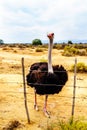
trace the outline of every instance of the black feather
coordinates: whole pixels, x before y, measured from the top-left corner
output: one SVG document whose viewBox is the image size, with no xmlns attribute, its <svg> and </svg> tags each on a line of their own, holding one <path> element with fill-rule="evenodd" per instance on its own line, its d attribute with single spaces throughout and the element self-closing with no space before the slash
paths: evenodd
<svg viewBox="0 0 87 130">
<path fill-rule="evenodd" d="M 53 69 L 54 73 L 48 73 L 48 64 L 45 62 L 39 62 L 37 63 L 33 63 L 35 64 L 31 65 L 30 70 L 26 77 L 27 83 L 30 86 L 35 88 L 36 89 L 36 93 L 41 95 L 48 94 L 53 94 L 58 93 L 60 92 L 67 81 L 68 79 L 68 75 L 66 69 L 61 65 L 60 67 L 59 65 L 53 66 Z"/>
</svg>

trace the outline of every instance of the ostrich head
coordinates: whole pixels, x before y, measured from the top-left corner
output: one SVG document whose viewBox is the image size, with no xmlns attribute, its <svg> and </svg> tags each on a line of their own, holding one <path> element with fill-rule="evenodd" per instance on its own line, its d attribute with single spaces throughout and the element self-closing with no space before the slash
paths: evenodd
<svg viewBox="0 0 87 130">
<path fill-rule="evenodd" d="M 53 41 L 54 37 L 54 33 L 51 33 L 46 36 L 49 38 L 49 43 L 48 56 L 48 72 L 53 73 L 52 60 L 51 54 L 52 54 Z"/>
<path fill-rule="evenodd" d="M 55 33 L 51 33 L 47 35 L 47 36 L 52 44 L 53 41 L 54 35 L 54 34 Z"/>
</svg>

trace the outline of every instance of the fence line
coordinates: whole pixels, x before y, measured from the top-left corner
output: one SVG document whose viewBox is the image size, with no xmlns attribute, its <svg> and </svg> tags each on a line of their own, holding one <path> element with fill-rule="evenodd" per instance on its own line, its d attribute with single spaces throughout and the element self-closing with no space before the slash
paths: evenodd
<svg viewBox="0 0 87 130">
<path fill-rule="evenodd" d="M 11 84 L 22 84 L 23 86 L 23 82 L 0 82 L 0 84 L 8 84 L 6 83 Z M 76 85 L 76 88 L 86 88 L 87 90 L 87 87 Z M 72 85 L 66 85 L 68 86 L 65 85 L 66 88 L 69 88 L 67 87 L 71 88 L 74 86 Z M 38 85 L 45 85 L 43 84 L 35 84 Z M 52 87 L 53 85 L 60 86 L 60 85 L 53 84 Z M 25 84 L 27 85 L 26 81 Z M 49 84 L 44 84 L 47 85 Z M 30 84 L 32 84 L 31 82 Z M 51 84 L 50 83 L 50 85 L 51 85 Z M 28 87 L 29 89 L 29 86 Z"/>
<path fill-rule="evenodd" d="M 68 88 L 73 88 L 73 91 L 72 96 L 66 96 L 58 95 L 58 97 L 64 98 L 68 98 L 72 99 L 72 103 L 69 105 L 70 104 L 66 104 L 66 106 L 71 106 L 72 107 L 72 111 L 71 114 L 74 118 L 74 113 L 75 107 L 87 107 L 87 105 L 75 105 L 75 100 L 78 99 L 85 99 L 86 101 L 87 97 L 82 96 L 84 97 L 77 97 L 76 94 L 76 88 L 85 88 L 86 90 L 87 87 L 82 86 L 78 85 L 76 85 L 76 77 L 77 71 L 76 73 L 76 68 L 75 68 L 74 73 L 74 84 L 65 86 L 66 88 L 70 87 Z M 24 84 L 24 80 L 23 82 L 0 82 L 0 84 L 8 84 L 6 83 L 13 84 L 20 84 L 24 85 L 25 84 L 26 85 L 28 83 L 25 82 Z M 0 93 L 17 93 L 22 94 L 25 92 L 8 91 L 0 91 Z M 32 94 L 32 92 L 26 92 L 26 94 Z M 76 62 L 77 62 L 75 58 L 75 67 L 76 67 Z M 35 84 L 38 85 L 44 85 L 42 84 Z M 25 75 L 23 74 L 21 75 L 24 76 L 25 79 Z M 61 86 L 59 85 L 53 84 L 57 86 Z M 59 106 L 64 106 L 62 104 Z M 47 85 L 49 84 L 44 84 Z M 43 72 L 44 72 L 44 71 L 43 70 Z M 46 71 L 45 70 L 45 72 L 46 72 Z M 59 70 L 59 72 L 60 72 L 60 71 Z M 64 70 L 64 72 L 65 72 L 65 71 Z M 26 100 L 26 102 L 27 102 L 27 101 Z M 28 118 L 28 120 L 29 120 L 29 119 Z M 52 86 L 53 86 L 53 85 L 52 85 Z"/>
<path fill-rule="evenodd" d="M 78 108 L 87 107 L 87 105 L 76 105 L 75 108 Z M 73 105 L 71 104 L 67 104 L 64 106 L 63 104 L 59 104 L 59 106 L 62 106 L 67 107 L 67 106 L 71 107 Z M 2 102 L 4 103 L 8 103 L 7 100 L 5 101 Z M 21 103 L 23 103 L 23 101 L 18 101 Z M 28 99 L 28 101 L 29 101 L 29 100 Z M 1 111 L 1 110 L 0 109 L 0 111 Z"/>
<path fill-rule="evenodd" d="M 23 94 L 25 92 L 21 92 L 11 91 L 0 91 L 0 93 L 16 93 Z M 58 95 L 58 97 L 65 98 L 73 98 L 73 96 L 64 96 Z M 76 97 L 74 98 L 81 99 L 85 99 L 83 98 L 87 99 L 87 97 L 81 96 L 83 97 Z M 26 94 L 30 95 L 31 93 L 31 95 L 35 93 L 32 92 L 26 92 Z"/>
<path fill-rule="evenodd" d="M 23 80 L 24 92 L 24 102 L 26 111 L 27 119 L 27 120 L 30 125 L 30 119 L 28 107 L 27 103 L 27 99 L 26 90 L 25 77 L 25 73 L 24 62 L 24 58 L 21 59 L 22 64 L 22 68 Z"/>
<path fill-rule="evenodd" d="M 75 104 L 76 95 L 75 97 L 76 93 L 76 71 L 77 59 L 75 57 L 75 61 L 74 74 L 74 78 L 73 91 L 73 96 L 72 100 L 73 98 L 72 103 L 72 113 L 71 111 L 72 118 L 73 120 L 74 116 Z"/>
</svg>

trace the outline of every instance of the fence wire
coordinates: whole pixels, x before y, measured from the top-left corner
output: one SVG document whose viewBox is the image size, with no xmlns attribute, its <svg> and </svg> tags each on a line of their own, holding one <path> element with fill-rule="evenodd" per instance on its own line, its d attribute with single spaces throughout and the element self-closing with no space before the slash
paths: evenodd
<svg viewBox="0 0 87 130">
<path fill-rule="evenodd" d="M 77 101 L 79 99 L 81 102 L 81 99 L 84 100 L 82 99 L 87 100 L 87 97 L 85 96 L 80 96 L 82 97 L 74 95 L 76 96 L 74 97 L 73 98 L 73 93 L 72 91 L 72 96 L 60 95 L 57 96 L 64 99 L 66 99 L 64 98 L 71 99 L 75 98 Z M 0 94 L 3 93 L 7 94 L 5 93 L 9 94 L 7 93 L 11 93 L 14 94 L 12 93 L 16 94 L 14 93 L 18 94 L 22 94 L 25 92 L 21 91 L 21 92 L 17 90 L 18 91 L 4 91 L 0 90 Z M 19 84 L 23 86 L 24 83 L 22 82 L 11 82 L 13 81 L 9 82 L 4 82 L 0 81 L 0 84 L 18 84 L 19 86 Z M 75 85 L 76 89 L 78 88 L 83 89 L 87 89 L 87 87 L 78 85 L 77 84 Z M 85 107 L 86 109 L 87 105 L 77 105 L 76 103 L 75 108 L 81 108 Z M 72 85 L 70 84 L 71 85 L 66 85 L 65 88 L 73 88 L 73 83 Z M 31 93 L 31 95 L 35 93 L 28 91 L 30 92 L 26 92 L 27 95 L 30 95 Z M 72 107 L 72 101 L 70 104 L 66 104 L 66 106 L 68 106 Z M 49 84 L 34 84 L 37 85 L 44 86 L 42 85 L 47 85 Z M 56 85 L 54 86 L 59 86 L 61 85 L 51 84 L 50 85 L 51 86 Z M 62 116 L 59 118 L 66 118 L 68 117 Z M 48 71 L 41 71 L 43 72 L 39 72 L 39 73 L 43 73 Z M 60 104 L 60 106 L 63 106 L 63 104 Z M 61 72 L 66 72 L 64 71 L 58 71 Z M 27 85 L 26 81 L 25 84 Z M 30 85 L 32 84 L 31 82 Z M 58 72 L 57 70 L 56 72 Z M 29 88 L 28 86 L 27 88 Z M 68 72 L 68 71 L 67 70 L 67 72 Z M 74 81 L 74 78 L 73 79 Z M 76 80 L 77 80 L 77 79 L 76 78 Z M 5 101 L 4 100 L 4 102 L 5 102 Z M 22 102 L 22 101 L 21 100 L 21 102 Z"/>
<path fill-rule="evenodd" d="M 23 85 L 23 82 L 10 82 L 6 81 L 8 82 L 0 82 L 0 84 L 19 84 Z M 54 86 L 60 86 L 62 85 L 50 84 L 45 84 L 33 83 L 28 83 L 31 85 L 32 84 L 37 85 L 41 85 L 39 86 L 43 85 L 41 86 L 45 85 L 49 86 L 48 85 L 52 86 L 56 85 Z M 87 87 L 78 85 L 76 85 L 76 88 L 86 88 L 87 90 Z M 67 87 L 72 88 L 73 87 L 73 83 L 72 85 L 65 85 L 66 88 L 69 88 Z M 27 85 L 27 81 L 25 84 Z M 29 86 L 28 85 L 28 87 L 29 87 Z"/>
</svg>

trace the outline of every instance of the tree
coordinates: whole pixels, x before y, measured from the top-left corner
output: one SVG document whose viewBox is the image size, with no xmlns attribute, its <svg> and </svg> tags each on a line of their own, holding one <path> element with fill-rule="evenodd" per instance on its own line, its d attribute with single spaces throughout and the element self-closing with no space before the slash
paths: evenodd
<svg viewBox="0 0 87 130">
<path fill-rule="evenodd" d="M 32 41 L 32 45 L 42 45 L 42 43 L 40 39 L 35 39 Z"/>
<path fill-rule="evenodd" d="M 68 44 L 73 44 L 72 41 L 71 42 L 69 39 Z"/>
<path fill-rule="evenodd" d="M 4 42 L 1 38 L 0 40 L 0 44 L 4 44 Z"/>
</svg>

